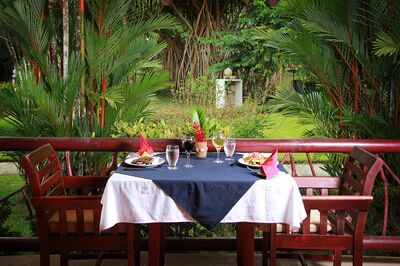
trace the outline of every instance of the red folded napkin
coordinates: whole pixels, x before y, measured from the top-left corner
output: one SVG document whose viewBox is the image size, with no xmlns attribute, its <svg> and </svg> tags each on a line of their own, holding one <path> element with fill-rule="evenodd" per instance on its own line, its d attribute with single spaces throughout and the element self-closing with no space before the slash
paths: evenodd
<svg viewBox="0 0 400 266">
<path fill-rule="evenodd" d="M 275 177 L 279 172 L 279 170 L 277 164 L 278 153 L 278 149 L 276 148 L 274 152 L 261 164 L 261 168 L 260 171 L 262 175 L 266 177 L 266 179 L 269 179 Z"/>
<path fill-rule="evenodd" d="M 139 152 L 138 150 L 139 155 L 141 155 L 145 152 L 150 155 L 153 154 L 153 150 L 150 143 L 149 142 L 141 133 L 140 135 L 140 139 L 139 148 Z"/>
</svg>

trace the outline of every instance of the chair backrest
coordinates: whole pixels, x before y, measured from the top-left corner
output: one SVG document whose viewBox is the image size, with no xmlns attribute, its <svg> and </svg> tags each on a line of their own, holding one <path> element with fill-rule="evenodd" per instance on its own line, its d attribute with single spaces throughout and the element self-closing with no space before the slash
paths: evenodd
<svg viewBox="0 0 400 266">
<path fill-rule="evenodd" d="M 294 177 L 300 189 L 306 189 L 306 196 L 320 195 L 323 196 L 329 195 L 329 190 L 334 189 L 339 189 L 339 195 L 362 195 L 367 196 L 372 194 L 372 191 L 376 177 L 382 168 L 383 164 L 383 160 L 376 156 L 358 147 L 354 147 L 346 159 L 341 177 Z"/>
<path fill-rule="evenodd" d="M 343 172 L 341 177 L 295 177 L 298 187 L 306 190 L 306 195 L 303 199 L 308 216 L 303 223 L 303 233 L 308 234 L 310 231 L 309 227 L 312 219 L 310 217 L 312 206 L 315 205 L 313 197 L 309 196 L 328 196 L 330 190 L 335 189 L 343 196 L 371 196 L 376 177 L 382 169 L 383 163 L 382 159 L 358 147 L 354 147 L 348 156 L 345 162 Z M 328 218 L 329 214 L 329 210 L 333 210 L 336 214 L 336 233 L 343 234 L 345 229 L 345 223 L 350 229 L 357 225 L 363 229 L 366 219 L 366 213 L 360 216 L 359 213 L 360 208 L 356 207 L 357 203 L 347 201 L 348 204 L 340 204 L 334 208 L 329 208 L 328 197 L 319 197 L 317 200 L 321 202 L 321 206 L 317 208 L 318 214 L 317 222 L 320 226 L 320 234 L 327 234 L 329 230 L 329 223 Z"/>
<path fill-rule="evenodd" d="M 38 197 L 50 195 L 60 195 L 64 193 L 62 168 L 57 154 L 50 144 L 47 144 L 21 157 L 20 164 L 24 169 L 29 182 L 29 185 L 32 191 L 32 197 Z"/>
<path fill-rule="evenodd" d="M 383 160 L 377 156 L 370 153 L 358 147 L 354 147 L 350 153 L 344 165 L 344 168 L 342 176 L 340 191 L 340 195 L 362 195 L 366 196 L 372 194 L 372 190 L 375 182 L 376 177 L 382 169 L 383 164 Z"/>
</svg>

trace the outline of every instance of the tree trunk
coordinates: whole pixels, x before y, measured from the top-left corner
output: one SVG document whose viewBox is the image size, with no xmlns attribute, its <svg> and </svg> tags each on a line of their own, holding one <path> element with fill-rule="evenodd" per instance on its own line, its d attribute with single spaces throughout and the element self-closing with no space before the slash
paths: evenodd
<svg viewBox="0 0 400 266">
<path fill-rule="evenodd" d="M 51 65 L 55 68 L 57 68 L 57 42 L 55 37 L 55 33 L 54 33 L 51 39 L 50 50 L 50 59 Z M 48 5 L 50 21 L 51 21 L 52 25 L 55 25 L 55 20 L 54 6 L 53 2 L 55 1 L 51 1 L 49 0 Z"/>
<path fill-rule="evenodd" d="M 63 30 L 63 78 L 64 80 L 68 77 L 68 73 L 69 43 L 69 0 L 63 0 L 62 12 Z"/>
</svg>

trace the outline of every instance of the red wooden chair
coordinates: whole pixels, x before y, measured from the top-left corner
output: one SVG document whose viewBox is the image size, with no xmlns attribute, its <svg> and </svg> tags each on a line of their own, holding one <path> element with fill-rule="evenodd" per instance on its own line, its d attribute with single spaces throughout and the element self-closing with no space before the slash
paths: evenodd
<svg viewBox="0 0 400 266">
<path fill-rule="evenodd" d="M 40 260 L 41 266 L 50 265 L 50 253 L 55 252 L 60 253 L 60 265 L 68 265 L 68 253 L 74 251 L 127 251 L 128 265 L 134 265 L 134 229 L 133 224 L 119 224 L 104 232 L 99 233 L 99 224 L 102 205 L 100 204 L 101 195 L 93 195 L 93 191 L 101 191 L 107 181 L 107 177 L 91 176 L 63 176 L 60 162 L 56 153 L 51 145 L 47 144 L 21 157 L 20 162 L 27 176 L 32 194 L 32 201 L 36 214 L 36 221 L 40 244 Z M 81 191 L 87 187 L 91 193 L 90 195 L 76 195 L 73 190 Z"/>
<path fill-rule="evenodd" d="M 295 177 L 298 186 L 306 191 L 303 201 L 307 212 L 307 217 L 303 222 L 299 230 L 290 231 L 287 225 L 277 224 L 260 226 L 263 231 L 263 265 L 267 265 L 269 255 L 271 265 L 276 265 L 276 253 L 278 249 L 313 250 L 330 250 L 334 253 L 327 256 L 319 254 L 308 254 L 310 258 L 323 259 L 327 258 L 334 261 L 334 265 L 341 265 L 341 255 L 343 250 L 349 250 L 353 252 L 353 265 L 362 265 L 364 230 L 367 218 L 368 209 L 373 200 L 371 195 L 376 177 L 382 168 L 383 162 L 380 158 L 358 147 L 354 147 L 345 162 L 342 177 Z M 329 195 L 330 189 L 336 189 L 340 195 Z"/>
</svg>

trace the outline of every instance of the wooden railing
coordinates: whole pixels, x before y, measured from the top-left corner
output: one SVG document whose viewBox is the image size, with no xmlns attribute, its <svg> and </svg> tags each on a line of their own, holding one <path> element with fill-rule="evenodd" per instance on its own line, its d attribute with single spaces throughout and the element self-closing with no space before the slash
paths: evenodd
<svg viewBox="0 0 400 266">
<path fill-rule="evenodd" d="M 305 153 L 311 176 L 317 176 L 310 153 L 349 153 L 353 146 L 358 146 L 378 155 L 386 153 L 400 153 L 400 139 L 384 140 L 361 140 L 339 139 L 237 139 L 236 152 L 245 152 L 254 151 L 263 152 L 272 151 L 276 148 L 285 155 L 281 161 L 285 163 L 289 160 L 292 176 L 298 176 L 294 153 Z M 72 172 L 69 157 L 69 153 L 80 151 L 100 151 L 113 152 L 113 162 L 110 166 L 115 167 L 118 152 L 137 151 L 139 147 L 139 140 L 127 138 L 24 138 L 0 137 L 0 151 L 30 151 L 47 143 L 51 144 L 56 151 L 66 152 L 67 170 Z M 384 184 L 385 190 L 384 209 L 382 229 L 382 234 L 378 236 L 366 236 L 364 240 L 364 249 L 385 250 L 400 250 L 400 236 L 386 236 L 386 232 L 388 216 L 388 177 L 392 178 L 396 183 L 400 185 L 399 173 L 395 173 L 385 164 L 385 170 L 381 172 L 380 177 Z M 173 239 L 167 240 L 166 248 L 173 250 L 196 250 L 235 250 L 234 239 L 219 238 L 205 239 L 194 239 Z M 8 238 L 0 237 L 0 251 L 15 250 L 23 251 L 38 250 L 38 238 L 22 238 L 14 237 Z M 180 144 L 180 139 L 149 139 L 155 151 L 164 151 L 167 144 Z M 256 238 L 256 250 L 261 248 L 260 240 Z M 209 151 L 215 150 L 210 141 L 208 145 Z"/>
</svg>

